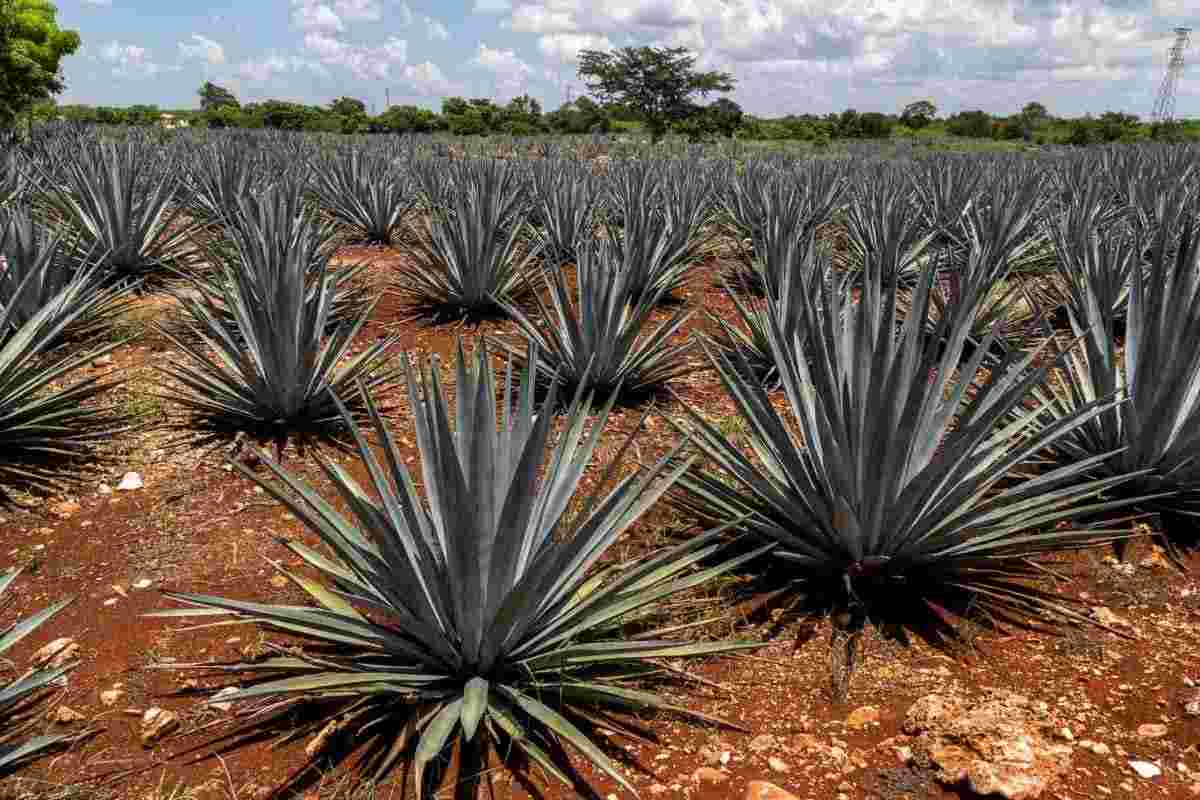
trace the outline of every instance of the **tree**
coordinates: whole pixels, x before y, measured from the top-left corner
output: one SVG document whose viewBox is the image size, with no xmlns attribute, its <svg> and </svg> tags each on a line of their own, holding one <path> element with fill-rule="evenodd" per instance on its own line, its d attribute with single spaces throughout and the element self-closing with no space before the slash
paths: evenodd
<svg viewBox="0 0 1200 800">
<path fill-rule="evenodd" d="M 879 112 L 867 112 L 860 116 L 858 122 L 859 135 L 863 138 L 874 139 L 887 139 L 891 134 L 895 119 Z"/>
<path fill-rule="evenodd" d="M 712 129 L 727 138 L 732 138 L 742 123 L 744 116 L 742 108 L 735 102 L 727 98 L 719 98 L 704 109 L 705 116 L 709 118 Z"/>
<path fill-rule="evenodd" d="M 585 50 L 580 52 L 578 74 L 590 91 L 603 101 L 623 104 L 639 113 L 649 129 L 653 141 L 658 142 L 667 131 L 671 123 L 685 118 L 697 110 L 691 98 L 697 95 L 704 97 L 710 93 L 731 91 L 735 83 L 733 76 L 723 72 L 700 72 L 695 69 L 696 57 L 683 47 L 625 47 L 612 52 Z"/>
<path fill-rule="evenodd" d="M 1035 124 L 1049 118 L 1049 114 L 1047 108 L 1039 102 L 1033 101 L 1026 104 L 1021 111 L 1021 116 L 1031 124 Z"/>
<path fill-rule="evenodd" d="M 364 116 L 366 113 L 366 106 L 364 102 L 355 98 L 347 97 L 340 97 L 330 103 L 329 110 L 335 114 L 347 117 L 353 117 Z"/>
<path fill-rule="evenodd" d="M 56 7 L 47 0 L 0 0 L 0 127 L 10 126 L 18 116 L 30 109 L 35 102 L 49 98 L 64 88 L 60 67 L 61 59 L 77 50 L 81 41 L 77 32 L 59 29 L 56 23 Z"/>
<path fill-rule="evenodd" d="M 537 133 L 543 129 L 542 109 L 538 100 L 527 95 L 523 95 L 513 99 L 502 111 L 501 129 L 507 134 L 518 136 L 529 136 Z"/>
<path fill-rule="evenodd" d="M 905 106 L 900 116 L 900 122 L 907 127 L 918 130 L 929 125 L 937 115 L 937 107 L 931 100 L 917 100 Z"/>
<path fill-rule="evenodd" d="M 223 108 L 231 108 L 236 109 L 240 108 L 240 103 L 232 92 L 228 89 L 206 81 L 198 91 L 200 98 L 201 110 L 208 112 Z"/>
<path fill-rule="evenodd" d="M 391 106 L 385 112 L 375 117 L 372 123 L 372 129 L 379 132 L 396 133 L 430 133 L 438 128 L 438 119 L 436 114 L 430 110 L 411 105 Z"/>
<path fill-rule="evenodd" d="M 951 135 L 974 138 L 991 138 L 993 133 L 993 119 L 983 110 L 962 111 L 947 120 L 946 129 Z"/>
</svg>

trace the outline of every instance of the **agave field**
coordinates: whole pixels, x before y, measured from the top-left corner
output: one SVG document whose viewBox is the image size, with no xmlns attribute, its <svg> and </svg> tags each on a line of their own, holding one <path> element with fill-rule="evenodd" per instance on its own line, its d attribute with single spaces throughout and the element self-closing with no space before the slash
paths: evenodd
<svg viewBox="0 0 1200 800">
<path fill-rule="evenodd" d="M 1200 593 L 1194 576 L 1200 533 L 1200 148 L 1144 146 L 1033 154 L 853 153 L 812 158 L 732 147 L 642 148 L 597 140 L 503 143 L 211 131 L 169 134 L 47 126 L 0 157 L 0 799 L 444 797 L 761 797 L 763 779 L 800 798 L 881 799 L 986 796 L 991 766 L 955 771 L 913 726 L 913 705 L 983 703 L 1003 692 L 1036 712 L 1056 766 L 1008 758 L 1008 797 L 1188 797 L 1200 793 Z"/>
</svg>

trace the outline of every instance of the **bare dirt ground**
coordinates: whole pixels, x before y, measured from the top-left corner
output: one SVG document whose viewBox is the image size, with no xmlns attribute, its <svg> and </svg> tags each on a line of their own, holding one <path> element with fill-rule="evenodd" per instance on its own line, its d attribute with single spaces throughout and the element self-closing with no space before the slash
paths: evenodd
<svg viewBox="0 0 1200 800">
<path fill-rule="evenodd" d="M 845 705 L 830 701 L 827 632 L 822 629 L 806 641 L 788 636 L 760 650 L 694 667 L 703 681 L 679 688 L 677 702 L 735 723 L 748 732 L 698 727 L 665 716 L 645 720 L 657 743 L 612 739 L 612 749 L 625 754 L 630 779 L 644 797 L 741 798 L 750 780 L 768 780 L 800 797 L 815 800 L 926 800 L 972 796 L 965 788 L 939 786 L 929 773 L 904 765 L 901 724 L 912 702 L 933 692 L 975 699 L 991 688 L 1011 689 L 1040 704 L 1072 750 L 1071 767 L 1043 796 L 1060 800 L 1095 798 L 1185 798 L 1200 795 L 1200 720 L 1183 712 L 1200 682 L 1200 558 L 1184 574 L 1143 543 L 1123 565 L 1103 552 L 1064 557 L 1057 564 L 1056 591 L 1112 613 L 1128 640 L 1095 628 L 1060 638 L 979 633 L 957 660 L 920 644 L 906 649 L 872 636 Z M 83 716 L 74 724 L 45 723 L 60 730 L 96 726 L 98 734 L 0 785 L 0 799 L 239 800 L 264 797 L 303 761 L 304 741 L 277 750 L 262 742 L 200 761 L 176 756 L 220 730 L 228 715 L 200 704 L 192 674 L 147 669 L 153 663 L 235 660 L 262 647 L 258 633 L 245 626 L 192 629 L 182 622 L 141 616 L 170 606 L 160 588 L 275 602 L 305 601 L 277 575 L 267 559 L 300 565 L 276 540 L 290 536 L 317 543 L 284 509 L 229 467 L 223 450 L 169 449 L 171 434 L 156 427 L 173 409 L 152 394 L 156 365 L 173 356 L 166 343 L 144 327 L 163 313 L 162 301 L 148 300 L 126 324 L 141 336 L 115 353 L 111 368 L 127 380 L 115 397 L 146 426 L 106 444 L 102 461 L 67 495 L 19 496 L 20 506 L 0 509 L 0 566 L 27 564 L 10 605 L 0 610 L 0 627 L 70 594 L 79 599 L 16 649 L 16 665 L 59 636 L 78 640 L 82 662 L 57 702 Z M 403 320 L 403 310 L 387 298 L 380 304 L 364 342 L 386 332 L 400 334 L 400 349 L 451 355 L 457 330 Z M 679 601 L 675 611 L 707 635 L 755 636 L 761 630 L 739 618 L 719 596 L 730 588 L 726 583 Z M 739 437 L 730 404 L 696 352 L 696 370 L 674 385 L 680 399 Z M 647 552 L 684 527 L 668 510 L 655 510 L 616 550 L 622 560 Z M 344 771 L 331 771 L 306 789 L 305 799 L 402 796 L 399 781 L 352 792 Z M 682 417 L 678 399 L 667 399 L 638 443 L 639 461 L 664 452 L 675 436 L 663 417 Z M 700 269 L 685 302 L 731 319 L 730 303 L 717 286 L 715 265 Z M 174 711 L 182 720 L 178 731 L 147 747 L 141 743 L 142 713 L 152 706 Z M 393 429 L 415 464 L 403 393 L 387 395 Z M 531 789 L 496 769 L 490 789 L 496 797 L 531 797 Z M 641 414 L 632 410 L 614 414 L 606 440 L 609 455 Z M 372 258 L 376 278 L 395 268 L 396 253 L 359 249 L 344 256 Z M 311 460 L 289 451 L 286 462 L 319 487 L 326 485 Z M 533 795 L 556 799 L 574 795 L 534 774 Z M 144 489 L 108 492 L 129 470 L 141 474 Z M 1162 775 L 1144 780 L 1128 764 L 1136 760 L 1158 764 Z M 620 792 L 612 782 L 583 769 L 602 797 Z M 512 324 L 487 323 L 480 332 L 511 336 Z M 1165 734 L 1139 735 L 1145 725 L 1164 724 Z M 683 335 L 710 324 L 698 313 Z"/>
</svg>

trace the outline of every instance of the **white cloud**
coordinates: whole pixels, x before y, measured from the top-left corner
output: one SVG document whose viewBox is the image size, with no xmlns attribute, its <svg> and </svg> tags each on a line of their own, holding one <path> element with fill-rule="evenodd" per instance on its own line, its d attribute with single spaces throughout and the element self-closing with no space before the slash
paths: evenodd
<svg viewBox="0 0 1200 800">
<path fill-rule="evenodd" d="M 540 35 L 538 42 L 538 49 L 547 60 L 560 63 L 577 62 L 579 52 L 586 49 L 597 50 L 611 50 L 613 45 L 607 36 L 591 34 L 561 33 Z"/>
<path fill-rule="evenodd" d="M 393 36 L 378 46 L 369 46 L 353 44 L 320 32 L 312 32 L 305 35 L 303 42 L 303 51 L 324 65 L 341 67 L 347 69 L 358 78 L 366 80 L 389 78 L 391 66 L 404 64 L 407 60 L 407 41 Z"/>
<path fill-rule="evenodd" d="M 113 40 L 101 46 L 98 55 L 99 60 L 111 66 L 111 74 L 115 77 L 123 79 L 144 79 L 153 77 L 164 72 L 176 71 L 180 68 L 157 63 L 153 61 L 147 49 L 133 44 L 124 44 Z"/>
<path fill-rule="evenodd" d="M 498 14 L 505 13 L 511 10 L 512 6 L 510 0 L 476 0 L 474 7 L 474 13 Z"/>
<path fill-rule="evenodd" d="M 291 0 L 292 10 L 292 26 L 300 31 L 330 33 L 343 31 L 345 27 L 341 18 L 329 5 L 311 0 Z"/>
<path fill-rule="evenodd" d="M 449 39 L 449 33 L 445 25 L 441 22 L 426 15 L 423 19 L 427 38 L 431 40 L 439 40 L 444 41 Z"/>
<path fill-rule="evenodd" d="M 202 60 L 212 65 L 224 64 L 226 59 L 223 47 L 215 41 L 199 34 L 192 34 L 189 41 L 180 41 L 178 47 L 181 59 L 186 60 Z"/>
<path fill-rule="evenodd" d="M 328 71 L 319 62 L 294 56 L 272 54 L 263 58 L 247 60 L 237 66 L 237 76 L 253 83 L 266 83 L 279 75 L 291 73 L 309 72 L 321 76 L 328 76 Z"/>
<path fill-rule="evenodd" d="M 476 53 L 466 64 L 468 68 L 492 72 L 495 89 L 498 94 L 515 94 L 526 90 L 529 78 L 534 74 L 533 68 L 519 57 L 513 49 L 494 49 L 481 42 Z"/>
<path fill-rule="evenodd" d="M 906 0 L 609 0 L 514 0 L 501 25 L 513 31 L 538 35 L 537 48 L 548 64 L 570 64 L 578 50 L 630 44 L 681 45 L 698 53 L 700 68 L 730 71 L 739 79 L 735 98 L 753 112 L 772 114 L 805 111 L 827 112 L 853 104 L 860 108 L 896 110 L 913 97 L 944 98 L 943 111 L 956 103 L 997 112 L 1013 111 L 1035 96 L 1060 113 L 1080 113 L 1096 102 L 1118 107 L 1129 97 L 1141 105 L 1130 110 L 1147 112 L 1170 37 L 1171 13 L 1195 6 L 1183 0 Z M 504 0 L 476 0 L 476 10 L 504 6 Z"/>
<path fill-rule="evenodd" d="M 406 66 L 402 72 L 402 79 L 416 94 L 427 97 L 450 96 L 462 94 L 462 87 L 458 84 L 448 80 L 437 65 L 429 61 Z"/>
<path fill-rule="evenodd" d="M 350 22 L 360 21 L 369 22 L 379 21 L 382 17 L 382 9 L 378 0 L 337 0 L 334 5 L 333 10 L 342 20 Z"/>
</svg>

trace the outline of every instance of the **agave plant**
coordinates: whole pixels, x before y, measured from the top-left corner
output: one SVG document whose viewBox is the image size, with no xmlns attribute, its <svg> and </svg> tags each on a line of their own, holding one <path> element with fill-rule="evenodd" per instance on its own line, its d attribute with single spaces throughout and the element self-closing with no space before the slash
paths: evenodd
<svg viewBox="0 0 1200 800">
<path fill-rule="evenodd" d="M 438 318 L 476 318 L 504 314 L 509 304 L 525 285 L 524 270 L 536 256 L 536 251 L 522 251 L 520 239 L 526 215 L 527 193 L 518 168 L 505 161 L 476 159 L 457 161 L 444 168 L 451 190 L 434 189 L 441 195 L 429 198 L 442 204 L 435 207 L 409 259 L 399 270 L 395 291 L 419 313 Z"/>
<path fill-rule="evenodd" d="M 734 323 L 709 311 L 708 316 L 717 330 L 711 337 L 711 344 L 728 355 L 731 361 L 744 367 L 748 378 L 768 388 L 777 388 L 779 379 L 771 343 L 771 326 L 779 327 L 784 341 L 804 340 L 808 334 L 803 316 L 804 294 L 818 289 L 832 262 L 829 249 L 810 238 L 796 246 L 773 251 L 772 273 L 776 275 L 765 298 L 742 297 L 733 287 L 725 286 L 725 293 L 734 305 L 737 319 Z"/>
<path fill-rule="evenodd" d="M 188 162 L 187 176 L 184 187 L 190 200 L 188 211 L 197 218 L 204 220 L 219 230 L 219 226 L 232 223 L 238 211 L 238 199 L 263 188 L 274 175 L 268 168 L 267 158 L 248 146 L 246 142 L 230 138 L 222 138 L 199 148 Z"/>
<path fill-rule="evenodd" d="M 861 632 L 868 622 L 905 641 L 909 631 L 940 645 L 957 639 L 954 617 L 971 617 L 986 626 L 1030 626 L 1030 617 L 1059 625 L 1088 619 L 1064 599 L 1031 583 L 1042 574 L 1031 557 L 1109 541 L 1116 533 L 1072 526 L 1076 515 L 1117 506 L 1096 496 L 1131 479 L 1125 475 L 1093 479 L 1088 473 L 1098 459 L 1067 464 L 1031 480 L 1021 480 L 1013 471 L 1045 447 L 1114 407 L 1116 401 L 1104 397 L 1045 427 L 1028 418 L 996 426 L 1046 381 L 1049 365 L 1036 365 L 1037 353 L 1011 354 L 984 374 L 979 369 L 992 341 L 988 337 L 965 364 L 959 364 L 973 314 L 945 316 L 932 333 L 925 328 L 936 271 L 927 267 L 917 276 L 911 314 L 899 325 L 897 290 L 880 286 L 888 270 L 867 266 L 859 299 L 850 281 L 827 278 L 820 290 L 804 294 L 802 312 L 808 340 L 787 340 L 777 323 L 770 328 L 772 350 L 787 402 L 787 413 L 780 412 L 738 359 L 710 348 L 709 355 L 748 429 L 754 458 L 695 412 L 690 415 L 698 449 L 719 472 L 692 471 L 681 481 L 676 500 L 683 510 L 706 520 L 732 522 L 777 547 L 773 555 L 785 583 L 768 587 L 802 611 L 831 615 L 838 644 L 834 685 L 837 695 L 847 691 Z M 981 281 L 967 290 L 978 299 L 988 287 Z"/>
<path fill-rule="evenodd" d="M 195 252 L 190 236 L 199 226 L 183 216 L 184 206 L 174 202 L 178 179 L 175 166 L 154 152 L 148 152 L 147 144 L 130 141 L 122 143 L 88 142 L 62 163 L 61 173 L 49 176 L 42 196 L 49 221 L 72 231 L 86 251 L 97 253 L 113 281 L 141 280 L 151 275 L 162 278 L 186 266 Z"/>
<path fill-rule="evenodd" d="M 933 317 L 939 317 L 964 313 L 973 315 L 972 330 L 967 339 L 963 355 L 969 358 L 982 340 L 994 333 L 994 348 L 987 359 L 1001 357 L 1008 348 L 1021 345 L 1022 340 L 1040 329 L 1039 308 L 1026 286 L 1014 273 L 1026 269 L 1039 256 L 1046 240 L 1042 218 L 1045 196 L 1042 188 L 1044 177 L 1040 171 L 1017 168 L 991 181 L 988 199 L 967 202 L 963 211 L 956 216 L 953 233 L 942 237 L 935 248 L 942 275 L 937 291 L 932 295 Z M 976 286 L 990 287 L 981 299 L 973 293 Z M 930 328 L 936 327 L 936 321 L 930 320 Z"/>
<path fill-rule="evenodd" d="M 647 330 L 660 299 L 654 295 L 635 295 L 629 272 L 617 268 L 613 245 L 601 240 L 579 248 L 574 293 L 560 269 L 543 273 L 552 308 L 539 295 L 535 295 L 540 314 L 533 320 L 514 308 L 512 313 L 527 340 L 536 343 L 537 367 L 541 378 L 561 384 L 569 395 L 585 389 L 600 398 L 616 394 L 620 402 L 635 403 L 662 389 L 668 381 L 693 369 L 686 358 L 693 348 L 690 342 L 672 343 L 672 338 L 693 314 L 682 308 L 651 332 Z M 505 347 L 516 356 L 516 349 L 510 346 Z"/>
<path fill-rule="evenodd" d="M 64 385 L 66 380 L 123 343 L 119 342 L 67 351 L 57 347 L 66 333 L 85 319 L 97 317 L 108 300 L 107 293 L 79 289 L 96 283 L 95 267 L 90 274 L 85 272 L 21 323 L 14 322 L 28 306 L 24 298 L 45 282 L 37 272 L 30 273 L 7 301 L 0 304 L 0 479 L 39 485 L 58 485 L 69 469 L 71 460 L 88 455 L 91 445 L 124 428 L 121 413 L 93 402 L 118 383 L 95 374 Z"/>
<path fill-rule="evenodd" d="M 704 219 L 701 210 L 709 207 L 709 197 L 703 184 L 689 184 L 678 194 L 667 195 L 663 180 L 653 161 L 631 161 L 616 169 L 611 177 L 609 205 L 606 209 L 604 224 L 607 239 L 616 246 L 621 269 L 629 273 L 631 290 L 638 296 L 655 296 L 664 300 L 687 283 L 689 267 L 701 257 L 707 243 L 697 219 Z"/>
<path fill-rule="evenodd" d="M 388 160 L 355 148 L 348 148 L 319 161 L 313 172 L 312 187 L 323 210 L 349 228 L 353 236 L 369 244 L 390 246 L 395 243 L 415 202 L 415 195 L 405 173 Z"/>
<path fill-rule="evenodd" d="M 519 377 L 509 359 L 498 421 L 494 369 L 482 345 L 471 359 L 460 350 L 456 370 L 457 405 L 451 414 L 435 358 L 421 379 L 405 358 L 427 499 L 419 498 L 401 452 L 368 397 L 364 396 L 383 461 L 347 414 L 372 485 L 368 494 L 336 462 L 321 462 L 351 513 L 349 519 L 268 457 L 263 461 L 281 484 L 252 477 L 294 514 L 335 553 L 332 560 L 293 540 L 286 546 L 323 576 L 329 584 L 287 573 L 320 607 L 271 605 L 209 596 L 168 593 L 190 607 L 161 612 L 155 616 L 231 615 L 303 638 L 306 643 L 263 660 L 217 667 L 249 678 L 247 686 L 220 699 L 266 704 L 265 716 L 247 707 L 247 727 L 265 726 L 303 701 L 323 701 L 321 717 L 294 735 L 333 731 L 345 747 L 363 749 L 363 767 L 379 778 L 404 760 L 413 764 L 418 792 L 424 794 L 429 766 L 458 742 L 460 779 L 471 797 L 489 751 L 501 759 L 520 753 L 571 786 L 578 777 L 562 746 L 566 744 L 627 789 L 630 784 L 590 734 L 596 726 L 619 732 L 632 730 L 624 715 L 661 709 L 701 717 L 671 704 L 647 684 L 666 674 L 660 660 L 725 652 L 747 643 L 669 641 L 653 634 L 625 639 L 629 624 L 655 616 L 663 599 L 733 568 L 733 561 L 695 570 L 720 547 L 715 531 L 628 565 L 593 569 L 612 545 L 671 484 L 685 466 L 669 471 L 667 458 L 643 473 L 621 478 L 606 496 L 602 479 L 573 527 L 566 522 L 567 509 L 599 441 L 610 403 L 585 435 L 592 400 L 581 393 L 572 401 L 561 436 L 553 435 L 554 392 L 537 408 L 531 352 Z"/>
<path fill-rule="evenodd" d="M 1180 185 L 1160 197 L 1154 214 L 1161 222 L 1151 236 L 1129 229 L 1095 226 L 1093 215 L 1077 214 L 1072 225 L 1056 239 L 1070 301 L 1068 306 L 1072 329 L 1084 346 L 1064 359 L 1060 381 L 1043 388 L 1037 413 L 1041 425 L 1051 427 L 1093 402 L 1093 398 L 1119 392 L 1128 395 L 1128 400 L 1049 444 L 1044 455 L 1049 465 L 1091 461 L 1097 476 L 1140 473 L 1138 480 L 1113 489 L 1113 496 L 1154 498 L 1137 503 L 1140 509 L 1157 514 L 1159 530 L 1173 548 L 1195 543 L 1200 506 L 1200 293 L 1200 200 L 1191 186 Z M 1119 349 L 1120 301 L 1129 293 L 1124 347 Z M 1140 256 L 1149 250 L 1148 264 Z"/>
<path fill-rule="evenodd" d="M 535 161 L 531 167 L 533 221 L 539 228 L 540 250 L 549 264 L 559 265 L 575 261 L 578 244 L 594 237 L 595 214 L 599 196 L 598 182 L 588 167 L 579 161 L 556 160 Z"/>
<path fill-rule="evenodd" d="M 48 665 L 33 667 L 8 683 L 0 682 L 0 777 L 10 774 L 19 767 L 55 748 L 78 737 L 67 735 L 41 735 L 28 738 L 23 738 L 38 722 L 40 701 L 44 699 L 47 692 L 62 682 L 66 675 L 78 665 L 77 661 L 55 666 Z M 68 598 L 45 609 L 0 631 L 0 658 L 15 645 L 71 603 L 74 598 Z M 21 569 L 11 569 L 0 574 L 0 600 L 19 575 Z"/>
<path fill-rule="evenodd" d="M 0 208 L 17 200 L 22 196 L 26 187 L 26 181 L 21 161 L 20 151 L 16 146 L 16 141 L 4 142 L 4 151 L 0 156 Z"/>
<path fill-rule="evenodd" d="M 870 170 L 862 171 L 850 189 L 846 212 L 846 222 L 852 270 L 858 272 L 874 269 L 878 273 L 871 278 L 887 287 L 912 285 L 925 264 L 929 246 L 938 236 L 938 230 L 930 228 L 904 167 L 900 165 L 882 164 Z"/>
<path fill-rule="evenodd" d="M 181 386 L 166 388 L 167 396 L 185 406 L 212 436 L 241 431 L 275 439 L 280 448 L 290 435 L 334 434 L 342 426 L 335 396 L 360 382 L 370 388 L 388 385 L 400 375 L 396 368 L 383 366 L 393 338 L 379 339 L 351 357 L 351 347 L 373 310 L 373 303 L 340 322 L 334 318 L 334 303 L 340 276 L 330 265 L 332 251 L 327 245 L 331 232 L 304 212 L 302 184 L 291 180 L 239 201 L 239 223 L 228 228 L 229 247 L 210 251 L 223 277 L 198 293 L 177 296 L 187 325 L 183 333 L 174 325 L 159 325 L 161 332 L 178 346 L 184 360 L 158 368 Z"/>
<path fill-rule="evenodd" d="M 4 265 L 0 273 L 0 306 L 9 309 L 8 325 L 13 330 L 34 318 L 40 310 L 62 295 L 64 306 L 82 305 L 87 309 L 59 337 L 78 341 L 91 339 L 110 326 L 113 320 L 128 309 L 132 297 L 126 286 L 102 287 L 102 274 L 91 266 L 79 247 L 66 242 L 62 236 L 53 236 L 22 210 L 15 209 L 9 212 L 0 212 L 0 260 Z M 53 348 L 59 341 L 45 342 L 46 348 Z"/>
</svg>

